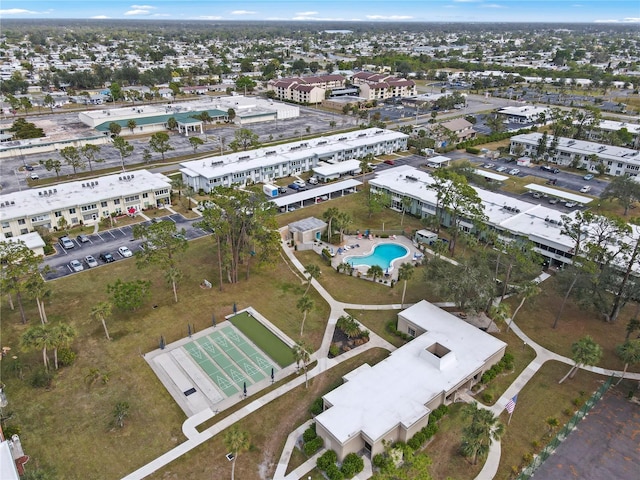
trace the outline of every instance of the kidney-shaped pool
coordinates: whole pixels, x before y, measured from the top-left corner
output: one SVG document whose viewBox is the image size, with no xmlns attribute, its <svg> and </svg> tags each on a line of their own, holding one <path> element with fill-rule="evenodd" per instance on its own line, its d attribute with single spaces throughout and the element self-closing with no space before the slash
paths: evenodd
<svg viewBox="0 0 640 480">
<path fill-rule="evenodd" d="M 371 254 L 363 256 L 347 256 L 344 261 L 354 267 L 361 266 L 369 266 L 378 265 L 384 270 L 390 269 L 394 261 L 409 255 L 409 250 L 402 245 L 391 243 L 384 243 L 376 246 Z"/>
</svg>

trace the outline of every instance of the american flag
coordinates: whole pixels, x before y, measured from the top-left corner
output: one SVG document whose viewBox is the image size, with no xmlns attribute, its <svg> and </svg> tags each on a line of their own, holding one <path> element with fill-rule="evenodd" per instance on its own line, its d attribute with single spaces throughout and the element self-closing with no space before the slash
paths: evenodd
<svg viewBox="0 0 640 480">
<path fill-rule="evenodd" d="M 518 395 L 516 394 L 513 398 L 509 400 L 510 401 L 506 404 L 505 408 L 509 414 L 513 413 L 514 410 L 517 402 L 517 399 Z"/>
</svg>

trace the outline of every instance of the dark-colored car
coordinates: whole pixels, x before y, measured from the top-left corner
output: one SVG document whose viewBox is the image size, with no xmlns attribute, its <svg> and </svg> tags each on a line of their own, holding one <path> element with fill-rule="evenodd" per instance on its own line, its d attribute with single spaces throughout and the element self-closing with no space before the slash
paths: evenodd
<svg viewBox="0 0 640 480">
<path fill-rule="evenodd" d="M 25 170 L 30 171 L 34 171 L 34 167 L 31 165 L 25 165 Z"/>
<path fill-rule="evenodd" d="M 551 172 L 555 174 L 559 173 L 561 171 L 557 168 L 556 168 L 546 165 L 542 165 L 540 168 L 541 170 Z"/>
<path fill-rule="evenodd" d="M 89 238 L 85 235 L 83 234 L 81 234 L 77 236 L 76 239 L 79 243 L 85 243 L 89 242 Z"/>
<path fill-rule="evenodd" d="M 280 194 L 284 194 L 287 193 L 288 190 L 287 187 L 281 186 L 278 187 L 278 191 Z"/>
<path fill-rule="evenodd" d="M 288 188 L 289 188 L 295 191 L 299 191 L 304 189 L 298 185 L 294 183 L 290 184 L 289 183 Z"/>
<path fill-rule="evenodd" d="M 395 163 L 393 159 L 388 159 L 384 161 L 384 163 L 390 165 L 394 165 Z"/>
<path fill-rule="evenodd" d="M 115 260 L 112 254 L 108 252 L 104 252 L 100 254 L 100 259 L 106 263 L 110 263 L 115 261 Z"/>
</svg>

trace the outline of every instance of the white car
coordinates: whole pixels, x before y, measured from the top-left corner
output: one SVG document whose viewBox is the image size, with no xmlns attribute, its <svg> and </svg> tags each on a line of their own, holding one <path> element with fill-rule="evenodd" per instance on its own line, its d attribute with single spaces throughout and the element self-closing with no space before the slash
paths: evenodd
<svg viewBox="0 0 640 480">
<path fill-rule="evenodd" d="M 509 169 L 505 166 L 501 166 L 496 169 L 497 172 L 504 172 Z"/>
<path fill-rule="evenodd" d="M 84 268 L 82 264 L 79 260 L 72 260 L 70 263 L 70 265 L 71 269 L 75 272 L 79 272 L 84 270 Z"/>
<path fill-rule="evenodd" d="M 301 188 L 305 188 L 306 187 L 306 183 L 302 180 L 298 179 L 293 182 L 293 183 Z"/>
<path fill-rule="evenodd" d="M 88 255 L 84 257 L 85 262 L 89 268 L 97 267 L 98 265 L 98 263 L 96 259 L 91 255 Z"/>
<path fill-rule="evenodd" d="M 122 246 L 118 248 L 118 252 L 121 256 L 125 258 L 130 257 L 134 254 L 132 252 L 128 247 L 124 246 Z"/>
<path fill-rule="evenodd" d="M 512 169 L 508 172 L 511 175 L 517 176 L 520 172 L 520 170 L 516 168 Z"/>
<path fill-rule="evenodd" d="M 580 190 L 581 193 L 588 193 L 591 189 L 591 187 L 589 186 L 583 186 Z"/>
</svg>

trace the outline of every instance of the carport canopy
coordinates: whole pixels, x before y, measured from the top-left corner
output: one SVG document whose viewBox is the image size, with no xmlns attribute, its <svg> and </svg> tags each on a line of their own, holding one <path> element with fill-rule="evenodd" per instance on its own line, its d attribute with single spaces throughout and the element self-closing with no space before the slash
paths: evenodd
<svg viewBox="0 0 640 480">
<path fill-rule="evenodd" d="M 497 173 L 486 170 L 479 169 L 475 169 L 475 174 L 495 181 L 502 182 L 508 179 L 510 177 L 503 175 L 501 175 Z"/>
<path fill-rule="evenodd" d="M 551 196 L 585 205 L 591 202 L 593 198 L 564 191 L 535 184 L 532 183 L 525 186 L 528 190 L 537 192 Z"/>
<path fill-rule="evenodd" d="M 285 207 L 290 205 L 299 204 L 307 200 L 314 199 L 317 197 L 327 196 L 350 189 L 354 189 L 363 183 L 352 178 L 344 181 L 329 184 L 307 190 L 294 194 L 281 197 L 277 197 L 271 201 L 279 207 Z"/>
</svg>

